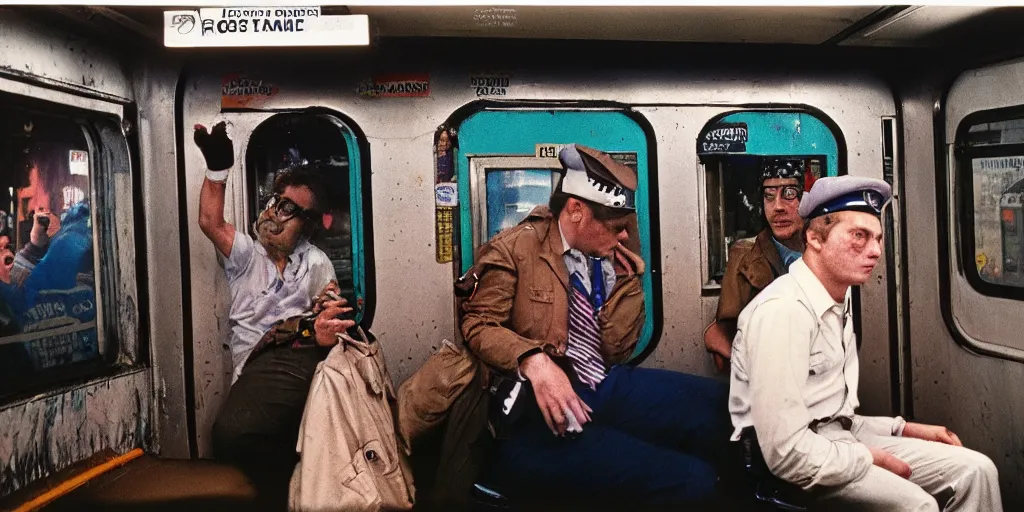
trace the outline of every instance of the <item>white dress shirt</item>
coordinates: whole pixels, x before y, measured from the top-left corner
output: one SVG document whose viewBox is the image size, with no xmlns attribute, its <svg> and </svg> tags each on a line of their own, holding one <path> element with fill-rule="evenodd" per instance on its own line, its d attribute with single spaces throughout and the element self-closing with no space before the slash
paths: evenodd
<svg viewBox="0 0 1024 512">
<path fill-rule="evenodd" d="M 904 423 L 901 418 L 869 417 L 856 415 L 859 371 L 857 351 L 849 305 L 850 295 L 848 289 L 845 302 L 836 302 L 801 257 L 790 266 L 789 273 L 778 278 L 755 297 L 740 314 L 733 349 L 729 407 L 737 441 L 743 428 L 753 426 L 766 463 L 774 475 L 808 489 L 817 485 L 840 486 L 861 478 L 873 464 L 873 458 L 867 447 L 856 440 L 857 434 L 898 435 Z M 851 428 L 848 434 L 843 428 L 829 428 L 829 435 L 822 435 L 810 426 L 816 419 L 822 424 L 845 423 Z"/>
<path fill-rule="evenodd" d="M 256 344 L 275 322 L 308 312 L 312 305 L 312 298 L 321 292 L 331 280 L 336 279 L 335 272 L 330 260 L 324 252 L 307 241 L 301 240 L 288 259 L 283 272 L 279 272 L 276 265 L 263 247 L 240 229 L 236 229 L 233 245 L 229 256 L 223 260 L 232 298 L 229 319 L 231 334 L 229 345 L 232 355 L 232 384 L 238 379 L 245 363 Z"/>
</svg>

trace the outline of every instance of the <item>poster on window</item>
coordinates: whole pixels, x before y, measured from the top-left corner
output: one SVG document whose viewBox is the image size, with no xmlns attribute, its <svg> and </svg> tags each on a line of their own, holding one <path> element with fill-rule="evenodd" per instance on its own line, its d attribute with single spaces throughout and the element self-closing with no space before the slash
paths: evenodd
<svg viewBox="0 0 1024 512">
<path fill-rule="evenodd" d="M 1014 243 L 1016 232 L 1016 215 L 1012 204 L 1019 195 L 1015 190 L 1021 188 L 1024 177 L 1024 156 L 1005 156 L 1001 157 L 978 158 L 972 159 L 974 220 L 975 258 L 980 276 L 987 281 L 999 284 L 1015 279 L 1021 265 L 1021 256 L 1018 245 Z"/>
<path fill-rule="evenodd" d="M 72 175 L 89 176 L 89 167 L 88 154 L 86 151 L 74 150 L 69 151 L 69 170 Z"/>
<path fill-rule="evenodd" d="M 732 123 L 720 122 L 710 127 L 700 134 L 698 142 L 698 154 L 702 155 L 717 154 L 742 153 L 746 152 L 746 144 L 748 140 L 748 129 L 747 124 L 742 122 Z"/>
</svg>

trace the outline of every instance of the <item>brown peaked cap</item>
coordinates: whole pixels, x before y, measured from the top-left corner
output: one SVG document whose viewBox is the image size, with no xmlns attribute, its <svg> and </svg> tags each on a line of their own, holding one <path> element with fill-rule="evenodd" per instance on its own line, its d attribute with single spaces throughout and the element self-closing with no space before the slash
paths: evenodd
<svg viewBox="0 0 1024 512">
<path fill-rule="evenodd" d="M 607 153 L 577 144 L 576 147 L 588 171 L 606 180 L 619 185 L 629 190 L 636 191 L 637 187 L 637 177 L 635 172 L 627 166 L 615 160 Z"/>
</svg>

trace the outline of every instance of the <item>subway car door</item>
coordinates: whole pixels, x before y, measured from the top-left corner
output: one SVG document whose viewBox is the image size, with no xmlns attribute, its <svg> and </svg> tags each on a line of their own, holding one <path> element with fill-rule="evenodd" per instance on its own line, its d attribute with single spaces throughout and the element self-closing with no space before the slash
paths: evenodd
<svg viewBox="0 0 1024 512">
<path fill-rule="evenodd" d="M 738 240 L 752 238 L 768 228 L 759 177 L 766 166 L 784 165 L 803 170 L 806 193 L 817 179 L 846 174 L 885 178 L 892 184 L 892 155 L 875 167 L 848 166 L 848 155 L 856 150 L 857 156 L 884 153 L 892 149 L 892 137 L 881 149 L 874 138 L 847 141 L 838 124 L 819 110 L 809 106 L 768 109 L 714 108 L 685 109 L 681 114 L 687 117 L 711 115 L 696 135 L 696 159 L 699 163 L 702 226 L 701 287 L 703 326 L 715 319 L 719 293 L 731 246 Z M 884 221 L 886 244 L 882 258 L 869 282 L 853 289 L 854 328 L 857 333 L 861 375 L 859 390 L 862 413 L 889 414 L 899 406 L 901 389 L 897 372 L 901 366 L 897 353 L 899 340 L 890 320 L 898 317 L 894 292 L 892 262 L 897 260 L 898 226 L 893 225 L 895 205 Z M 892 120 L 864 128 L 863 133 L 882 128 L 883 132 L 894 129 Z M 685 137 L 693 137 L 693 131 L 687 131 Z"/>
<path fill-rule="evenodd" d="M 629 248 L 642 256 L 649 267 L 642 282 L 647 302 L 645 325 L 632 357 L 638 363 L 655 347 L 660 329 L 660 292 L 658 260 L 653 256 L 657 244 L 652 242 L 651 191 L 654 187 L 653 173 L 648 164 L 649 133 L 630 111 L 557 110 L 483 110 L 472 114 L 451 127 L 442 127 L 437 136 L 439 182 L 449 178 L 458 185 L 458 235 L 454 241 L 456 272 L 460 273 L 472 265 L 475 249 L 501 231 L 517 225 L 535 206 L 545 205 L 559 178 L 558 152 L 564 145 L 576 143 L 603 151 L 637 171 L 638 180 L 636 224 L 630 229 Z M 451 164 L 443 159 L 446 154 L 452 155 Z"/>
<path fill-rule="evenodd" d="M 216 108 L 222 106 L 214 96 L 221 91 L 200 79 L 202 93 L 185 101 L 185 119 L 206 121 L 208 125 L 220 120 L 228 122 L 228 132 L 234 142 L 236 166 L 229 179 L 225 203 L 225 219 L 252 235 L 253 222 L 273 192 L 274 180 L 284 169 L 296 165 L 318 163 L 326 181 L 325 208 L 334 217 L 331 227 L 311 241 L 328 255 L 333 264 L 343 295 L 357 307 L 357 321 L 369 322 L 373 307 L 366 302 L 366 266 L 368 259 L 364 242 L 364 198 L 369 196 L 363 163 L 368 146 L 359 128 L 342 113 L 322 107 L 265 110 Z M 200 457 L 211 456 L 209 434 L 231 383 L 231 356 L 226 344 L 229 337 L 227 321 L 229 304 L 226 280 L 213 247 L 197 227 L 198 191 L 203 176 L 191 171 L 187 177 L 189 226 L 192 338 L 185 340 L 186 370 L 191 362 L 194 385 L 194 401 L 190 414 L 194 414 L 195 439 Z M 188 169 L 203 169 L 202 155 L 196 150 L 189 153 Z M 187 142 L 191 145 L 191 124 L 187 124 Z"/>
</svg>

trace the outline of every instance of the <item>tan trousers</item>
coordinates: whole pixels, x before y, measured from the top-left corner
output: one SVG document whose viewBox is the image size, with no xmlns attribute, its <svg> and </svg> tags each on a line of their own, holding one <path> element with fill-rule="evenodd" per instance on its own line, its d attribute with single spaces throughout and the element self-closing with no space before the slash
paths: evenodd
<svg viewBox="0 0 1024 512">
<path fill-rule="evenodd" d="M 910 438 L 862 435 L 857 440 L 872 448 L 879 448 L 908 463 L 913 471 L 910 480 L 905 479 L 874 465 L 863 478 L 844 486 L 813 491 L 820 499 L 818 508 L 827 510 L 886 511 L 1002 512 L 1002 505 L 997 470 L 992 461 L 985 455 L 970 449 Z M 830 430 L 820 433 L 834 439 L 853 436 L 851 432 Z"/>
</svg>

